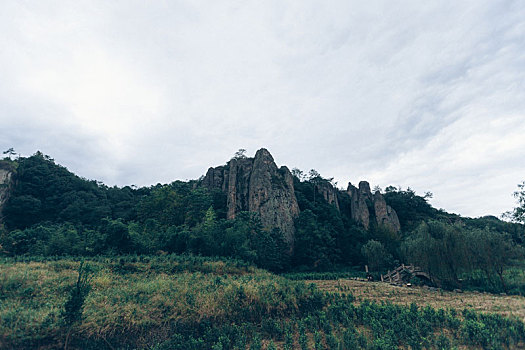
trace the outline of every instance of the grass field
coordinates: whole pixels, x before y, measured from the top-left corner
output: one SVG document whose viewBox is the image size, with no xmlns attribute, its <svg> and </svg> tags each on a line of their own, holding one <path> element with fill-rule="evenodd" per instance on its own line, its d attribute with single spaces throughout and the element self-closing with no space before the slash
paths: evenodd
<svg viewBox="0 0 525 350">
<path fill-rule="evenodd" d="M 523 298 L 484 295 L 472 293 L 457 294 L 395 287 L 384 284 L 347 280 L 295 281 L 255 268 L 241 261 L 169 255 L 146 257 L 93 258 L 86 261 L 91 278 L 90 289 L 83 304 L 81 317 L 75 322 L 67 322 L 64 313 L 66 302 L 70 301 L 78 275 L 79 261 L 67 258 L 51 259 L 0 260 L 0 349 L 216 349 L 379 349 L 515 349 L 524 348 L 525 326 L 516 316 L 523 317 Z M 468 309 L 492 313 L 483 314 Z"/>
<path fill-rule="evenodd" d="M 320 290 L 339 293 L 346 293 L 350 292 L 354 295 L 356 303 L 368 300 L 379 302 L 388 302 L 403 305 L 408 305 L 414 303 L 421 307 L 429 305 L 434 308 L 454 308 L 460 310 L 464 308 L 468 308 L 479 312 L 494 313 L 509 317 L 517 317 L 525 322 L 525 297 L 521 296 L 493 295 L 495 294 L 475 292 L 466 292 L 459 293 L 451 291 L 440 290 L 423 287 L 401 287 L 379 282 L 371 282 L 348 279 L 341 279 L 337 280 L 314 280 L 310 281 L 318 286 Z"/>
</svg>

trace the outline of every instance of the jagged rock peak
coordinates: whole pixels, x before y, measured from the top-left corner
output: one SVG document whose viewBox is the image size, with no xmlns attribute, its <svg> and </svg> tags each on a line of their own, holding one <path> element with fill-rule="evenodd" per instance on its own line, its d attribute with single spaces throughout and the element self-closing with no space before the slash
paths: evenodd
<svg viewBox="0 0 525 350">
<path fill-rule="evenodd" d="M 321 181 L 317 186 L 317 190 L 323 197 L 326 202 L 334 206 L 337 210 L 341 210 L 340 209 L 338 194 L 339 192 L 330 182 L 326 181 Z"/>
<path fill-rule="evenodd" d="M 364 228 L 368 230 L 370 225 L 370 214 L 367 202 L 367 199 L 370 199 L 369 183 L 362 181 L 359 184 L 359 190 L 349 182 L 347 192 L 350 198 L 350 217 L 358 223 L 362 224 Z"/>
<path fill-rule="evenodd" d="M 359 193 L 362 195 L 371 195 L 371 192 L 369 183 L 366 181 L 360 181 L 359 184 Z"/>
<path fill-rule="evenodd" d="M 224 166 L 210 168 L 202 181 L 202 185 L 209 188 L 219 188 L 227 195 L 227 219 L 233 219 L 241 211 L 259 212 L 263 226 L 270 229 L 279 227 L 292 250 L 295 230 L 294 219 L 299 215 L 299 209 L 295 195 L 292 176 L 288 168 L 284 166 L 278 168 L 271 154 L 267 149 L 261 148 L 256 153 L 254 158 L 233 158 Z"/>
<path fill-rule="evenodd" d="M 371 193 L 369 183 L 365 181 L 361 181 L 358 189 L 350 183 L 348 185 L 347 193 L 350 197 L 350 215 L 353 220 L 363 225 L 364 229 L 369 229 L 373 219 L 377 225 L 383 225 L 397 232 L 401 228 L 397 214 L 394 209 L 387 205 L 385 200 L 381 193 L 378 191 L 374 194 Z"/>
<path fill-rule="evenodd" d="M 382 194 L 378 191 L 373 195 L 374 201 L 374 210 L 377 224 L 385 226 L 391 229 L 396 232 L 400 230 L 401 228 L 399 220 L 397 214 L 394 209 L 387 205 L 385 200 Z"/>
<path fill-rule="evenodd" d="M 256 153 L 254 159 L 264 159 L 269 162 L 274 162 L 274 159 L 270 152 L 265 148 L 260 148 Z"/>
</svg>

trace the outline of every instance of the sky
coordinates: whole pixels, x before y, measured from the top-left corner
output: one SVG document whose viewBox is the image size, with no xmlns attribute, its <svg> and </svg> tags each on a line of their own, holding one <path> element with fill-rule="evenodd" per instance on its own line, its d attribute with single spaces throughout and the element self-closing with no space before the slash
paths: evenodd
<svg viewBox="0 0 525 350">
<path fill-rule="evenodd" d="M 525 1 L 424 1 L 270 1 L 133 1 L 46 1 L 2 0 L 0 9 L 0 150 L 12 147 L 25 157 L 39 150 L 80 176 L 113 185 L 146 185 L 198 178 L 211 166 L 223 165 L 241 147 L 251 156 L 261 147 L 269 149 L 278 164 L 303 170 L 316 169 L 323 177 L 336 179 L 340 188 L 365 180 L 384 189 L 388 185 L 413 188 L 417 193 L 432 192 L 431 205 L 466 216 L 498 215 L 517 206 L 512 194 L 525 178 Z"/>
</svg>

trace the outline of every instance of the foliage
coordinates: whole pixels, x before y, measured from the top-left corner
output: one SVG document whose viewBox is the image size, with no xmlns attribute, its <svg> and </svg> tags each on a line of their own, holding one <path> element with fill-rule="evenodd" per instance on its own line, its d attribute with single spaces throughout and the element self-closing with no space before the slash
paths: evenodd
<svg viewBox="0 0 525 350">
<path fill-rule="evenodd" d="M 64 304 L 70 310 L 76 331 L 70 333 L 69 349 L 147 348 L 164 349 L 207 349 L 260 348 L 280 344 L 285 348 L 322 348 L 338 346 L 349 349 L 441 348 L 445 346 L 467 348 L 515 348 L 518 343 L 525 341 L 525 328 L 520 320 L 476 313 L 466 310 L 459 314 L 454 310 L 448 310 L 366 302 L 358 304 L 350 294 L 329 294 L 321 292 L 313 285 L 286 279 L 255 268 L 240 261 L 191 256 L 167 255 L 163 256 L 123 256 L 119 258 L 95 257 L 86 260 L 96 273 L 90 281 L 83 283 L 89 293 L 78 293 L 70 285 L 81 280 L 75 271 L 84 271 L 75 260 L 22 257 L 0 261 L 0 294 L 4 300 L 0 305 L 0 347 L 25 349 L 38 348 L 62 348 L 70 328 L 64 324 L 61 311 Z M 82 304 L 74 295 L 84 295 Z"/>
<path fill-rule="evenodd" d="M 364 245 L 363 245 L 361 250 L 363 255 L 367 261 L 369 267 L 371 271 L 378 271 L 383 270 L 387 268 L 392 267 L 393 263 L 393 259 L 392 255 L 387 252 L 384 246 L 381 242 L 374 240 L 370 240 Z"/>
<path fill-rule="evenodd" d="M 80 225 L 96 226 L 100 224 L 102 219 L 108 217 L 115 217 L 132 218 L 133 202 L 139 197 L 139 193 L 148 191 L 143 190 L 139 191 L 127 187 L 120 190 L 114 188 L 110 190 L 105 186 L 95 181 L 89 181 L 81 178 L 71 173 L 65 168 L 56 164 L 52 158 L 37 152 L 34 156 L 17 159 L 18 165 L 16 179 L 16 185 L 4 209 L 5 223 L 9 229 L 24 229 L 37 223 L 48 222 L 58 223 L 71 222 Z M 125 200 L 129 201 L 126 205 Z"/>
<path fill-rule="evenodd" d="M 407 260 L 412 262 L 426 270 L 438 284 L 456 288 L 461 287 L 460 276 L 479 270 L 484 272 L 492 290 L 499 289 L 507 292 L 508 290 L 504 277 L 505 270 L 512 264 L 515 259 L 523 258 L 523 249 L 515 244 L 510 236 L 499 233 L 487 228 L 479 229 L 458 225 L 450 225 L 437 221 L 430 221 L 420 225 L 414 234 L 405 240 L 403 247 Z"/>
<path fill-rule="evenodd" d="M 242 149 L 242 148 L 235 152 L 233 159 L 243 159 L 247 158 L 246 153 L 247 152 L 246 149 Z"/>
<path fill-rule="evenodd" d="M 227 220 L 227 197 L 220 189 L 208 190 L 195 181 L 179 181 L 142 188 L 130 187 L 108 187 L 99 182 L 87 180 L 76 176 L 47 156 L 38 152 L 32 156 L 4 160 L 0 165 L 16 171 L 13 190 L 3 211 L 5 226 L 0 228 L 0 254 L 9 256 L 30 255 L 55 256 L 94 256 L 98 255 L 191 253 L 206 256 L 234 257 L 275 272 L 332 272 L 353 267 L 363 272 L 365 263 L 374 271 L 402 263 L 419 265 L 445 286 L 456 288 L 467 286 L 487 291 L 519 293 L 524 289 L 509 281 L 509 272 L 523 256 L 522 248 L 525 243 L 525 225 L 502 221 L 495 217 L 464 218 L 433 208 L 428 202 L 430 194 L 419 196 L 413 191 L 387 187 L 384 194 L 386 202 L 396 210 L 402 224 L 402 232 L 395 232 L 385 226 L 373 224 L 367 231 L 351 219 L 349 197 L 335 187 L 333 180 L 324 178 L 313 169 L 306 174 L 297 169 L 293 169 L 295 193 L 300 210 L 295 226 L 294 248 L 290 246 L 290 239 L 278 230 L 263 227 L 258 213 L 238 213 L 234 219 Z M 327 189 L 337 200 L 337 206 L 324 200 Z M 518 190 L 516 196 L 523 199 Z"/>
<path fill-rule="evenodd" d="M 511 211 L 504 214 L 508 218 L 509 218 L 515 222 L 525 224 L 525 180 L 520 184 L 518 184 L 518 190 L 513 193 L 513 195 L 517 200 L 518 206 Z"/>
<path fill-rule="evenodd" d="M 344 202 L 346 197 L 342 196 L 339 201 L 341 210 L 336 209 L 334 205 L 328 203 L 319 192 L 321 186 L 333 186 L 329 179 L 322 178 L 317 171 L 312 169 L 307 176 L 299 170 L 294 168 L 294 183 L 295 193 L 301 212 L 295 224 L 296 230 L 296 241 L 294 265 L 317 270 L 323 270 L 330 269 L 339 264 L 357 265 L 364 262 L 361 252 L 361 245 L 366 243 L 368 234 L 364 229 L 351 220 L 350 215 L 349 203 Z"/>
<path fill-rule="evenodd" d="M 81 321 L 84 304 L 85 300 L 91 289 L 90 284 L 94 276 L 90 270 L 89 265 L 85 265 L 84 262 L 81 262 L 78 269 L 78 278 L 75 285 L 70 290 L 69 296 L 64 306 L 64 310 L 62 316 L 67 326 L 71 326 L 75 323 Z"/>
<path fill-rule="evenodd" d="M 429 196 L 418 196 L 413 189 L 408 188 L 405 190 L 399 189 L 393 186 L 388 186 L 385 190 L 384 196 L 385 202 L 396 211 L 398 217 L 402 228 L 406 230 L 410 230 L 416 227 L 422 221 L 426 221 L 429 219 L 437 219 L 440 213 L 427 202 Z"/>
</svg>

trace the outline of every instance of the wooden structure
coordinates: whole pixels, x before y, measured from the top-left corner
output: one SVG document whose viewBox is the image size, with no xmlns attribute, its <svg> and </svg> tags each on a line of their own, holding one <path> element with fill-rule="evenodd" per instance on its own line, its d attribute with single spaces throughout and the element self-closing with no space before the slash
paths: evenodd
<svg viewBox="0 0 525 350">
<path fill-rule="evenodd" d="M 397 268 L 392 271 L 388 271 L 387 275 L 381 275 L 381 281 L 400 285 L 404 285 L 408 283 L 412 277 L 418 277 L 426 279 L 431 282 L 432 280 L 428 274 L 420 268 L 412 265 L 405 265 L 403 264 Z"/>
</svg>

